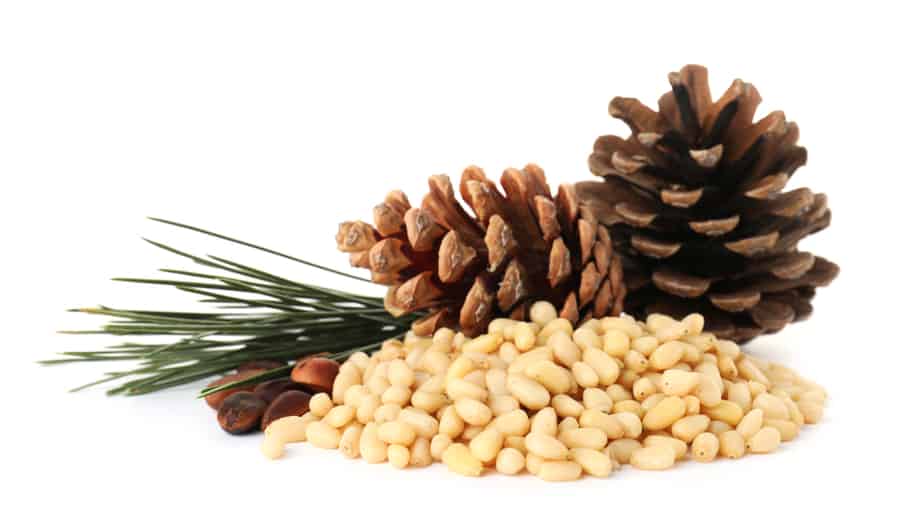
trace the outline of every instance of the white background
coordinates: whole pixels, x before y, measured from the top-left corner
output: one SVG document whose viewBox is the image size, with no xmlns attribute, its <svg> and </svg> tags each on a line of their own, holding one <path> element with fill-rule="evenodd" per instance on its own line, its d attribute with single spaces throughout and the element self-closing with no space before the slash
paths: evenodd
<svg viewBox="0 0 899 532">
<path fill-rule="evenodd" d="M 897 471 L 895 310 L 896 148 L 895 18 L 877 3 L 693 2 L 554 4 L 385 3 L 177 2 L 2 2 L 0 9 L 0 150 L 3 304 L 2 376 L 4 397 L 0 484 L 4 530 L 70 529 L 91 530 L 383 529 L 758 529 L 891 528 Z M 193 398 L 200 384 L 141 398 L 108 398 L 99 390 L 65 393 L 108 368 L 92 365 L 43 368 L 33 363 L 66 349 L 101 346 L 105 339 L 60 337 L 53 331 L 99 324 L 62 310 L 97 303 L 127 307 L 187 307 L 189 299 L 174 292 L 113 284 L 114 275 L 149 275 L 158 267 L 187 265 L 140 241 L 145 235 L 205 253 L 220 247 L 144 220 L 147 214 L 194 223 L 338 267 L 347 266 L 332 240 L 339 220 L 370 217 L 370 208 L 392 188 L 402 188 L 417 202 L 431 173 L 458 174 L 474 162 L 496 178 L 504 168 L 538 161 L 554 184 L 591 178 L 585 162 L 595 136 L 627 130 L 606 114 L 612 96 L 633 95 L 652 105 L 667 88 L 666 74 L 689 62 L 707 64 L 716 96 L 737 76 L 756 84 L 765 99 L 759 113 L 781 108 L 799 125 L 811 158 L 792 183 L 828 193 L 834 214 L 834 227 L 803 242 L 804 247 L 841 264 L 843 275 L 817 298 L 814 319 L 749 345 L 751 352 L 785 363 L 827 386 L 833 396 L 824 421 L 775 454 L 707 465 L 687 464 L 662 474 L 624 470 L 611 478 L 556 485 L 525 477 L 470 480 L 449 474 L 441 467 L 405 472 L 346 460 L 338 454 L 294 445 L 285 461 L 267 462 L 258 451 L 259 436 L 231 438 L 220 431 L 209 407 Z M 302 279 L 324 280 L 281 261 L 228 248 L 231 255 Z"/>
</svg>

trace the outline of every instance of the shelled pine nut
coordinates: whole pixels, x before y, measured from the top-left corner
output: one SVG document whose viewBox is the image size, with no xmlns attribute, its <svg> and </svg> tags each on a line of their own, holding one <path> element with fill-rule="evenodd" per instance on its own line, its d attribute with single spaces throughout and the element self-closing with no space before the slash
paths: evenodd
<svg viewBox="0 0 899 532">
<path fill-rule="evenodd" d="M 538 302 L 530 306 L 531 323 L 502 318 L 491 321 L 486 334 L 470 338 L 444 327 L 428 338 L 409 333 L 402 339 L 389 340 L 370 355 L 355 352 L 341 366 L 330 394 L 317 393 L 310 400 L 308 414 L 281 418 L 268 425 L 261 452 L 273 460 L 283 455 L 288 444 L 303 441 L 372 463 L 388 462 L 396 468 L 425 467 L 438 460 L 460 475 L 479 476 L 489 467 L 509 476 L 525 471 L 549 481 L 573 480 L 584 474 L 605 478 L 622 464 L 650 470 L 668 469 L 681 459 L 709 462 L 719 456 L 731 458 L 767 453 L 796 438 L 804 425 L 821 421 L 827 396 L 822 388 L 788 368 L 741 352 L 740 346 L 702 331 L 706 320 L 696 313 L 679 320 L 660 314 L 649 315 L 645 323 L 626 315 L 589 320 L 577 327 L 561 317 L 550 303 Z"/>
</svg>

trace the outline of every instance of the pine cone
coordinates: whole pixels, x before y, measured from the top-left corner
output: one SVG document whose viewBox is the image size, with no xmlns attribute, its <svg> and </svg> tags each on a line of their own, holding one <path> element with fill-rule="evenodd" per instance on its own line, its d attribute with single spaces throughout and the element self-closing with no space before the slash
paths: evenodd
<svg viewBox="0 0 899 532">
<path fill-rule="evenodd" d="M 605 180 L 577 184 L 577 192 L 584 201 L 585 217 L 610 227 L 616 250 L 621 254 L 630 293 L 624 309 L 638 316 L 657 311 L 675 314 L 702 312 L 714 334 L 740 341 L 780 330 L 789 323 L 809 316 L 815 288 L 827 285 L 839 274 L 837 265 L 796 248 L 799 240 L 828 226 L 832 217 L 825 196 L 804 188 L 782 192 L 792 174 L 806 162 L 806 149 L 796 145 L 800 130 L 778 110 L 756 122 L 752 119 L 761 98 L 754 86 L 736 79 L 720 99 L 712 102 L 705 67 L 690 65 L 668 76 L 672 89 L 659 99 L 659 113 L 631 98 L 613 98 L 609 114 L 624 121 L 631 129 L 631 137 L 599 136 L 589 160 L 591 171 Z"/>
<path fill-rule="evenodd" d="M 620 313 L 625 293 L 620 260 L 613 252 L 608 230 L 580 217 L 574 186 L 563 184 L 553 198 L 541 167 L 530 165 L 521 170 L 507 169 L 500 180 L 504 193 L 475 166 L 464 170 L 459 188 L 474 217 L 456 201 L 450 179 L 444 175 L 432 176 L 420 208 L 413 208 L 401 191 L 393 191 L 374 210 L 374 226 L 361 221 L 341 223 L 336 239 L 340 250 L 350 253 L 351 265 L 370 269 L 373 281 L 390 286 L 384 306 L 396 315 L 426 310 L 427 314 L 412 327 L 419 334 L 429 334 L 441 326 L 458 326 L 468 335 L 483 332 L 491 319 L 503 315 L 523 320 L 532 301 L 551 300 L 560 310 L 560 315 L 576 323 L 582 319 Z"/>
</svg>

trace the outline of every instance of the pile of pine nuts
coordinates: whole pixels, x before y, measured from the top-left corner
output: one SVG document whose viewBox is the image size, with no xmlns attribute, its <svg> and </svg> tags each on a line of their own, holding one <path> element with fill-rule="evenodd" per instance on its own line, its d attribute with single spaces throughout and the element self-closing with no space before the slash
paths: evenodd
<svg viewBox="0 0 899 532">
<path fill-rule="evenodd" d="M 644 470 L 663 470 L 688 457 L 700 462 L 774 451 L 782 442 L 794 439 L 803 425 L 820 421 L 826 397 L 824 389 L 780 365 L 745 355 L 736 344 L 703 332 L 704 318 L 696 313 L 679 321 L 664 315 L 650 315 L 644 323 L 625 315 L 591 320 L 574 329 L 549 303 L 541 302 L 531 306 L 530 323 L 496 318 L 484 335 L 471 339 L 446 328 L 425 339 L 408 333 L 404 341 L 390 340 L 371 356 L 355 352 L 341 367 L 330 394 L 313 395 L 308 414 L 278 419 L 266 429 L 262 450 L 268 458 L 280 458 L 287 443 L 306 441 L 319 448 L 338 449 L 345 455 L 372 463 L 388 462 L 398 468 L 427 466 L 437 460 L 461 475 L 479 476 L 489 467 L 512 476 L 524 470 L 548 481 L 574 480 L 585 474 L 604 478 L 625 463 Z"/>
</svg>

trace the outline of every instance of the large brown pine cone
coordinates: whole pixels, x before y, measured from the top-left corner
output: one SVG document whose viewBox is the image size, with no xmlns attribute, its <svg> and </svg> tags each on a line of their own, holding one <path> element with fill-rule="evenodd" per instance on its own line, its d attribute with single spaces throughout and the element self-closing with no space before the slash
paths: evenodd
<svg viewBox="0 0 899 532">
<path fill-rule="evenodd" d="M 560 315 L 574 322 L 590 317 L 621 313 L 624 289 L 620 259 L 612 253 L 611 239 L 605 228 L 580 217 L 575 188 L 564 184 L 553 198 L 541 168 L 530 164 L 522 170 L 507 169 L 500 180 L 504 193 L 476 167 L 467 168 L 460 179 L 459 191 L 475 216 L 471 216 L 455 198 L 450 179 L 443 174 L 429 178 L 429 191 L 419 208 L 413 208 L 401 191 L 393 191 L 374 210 L 374 226 L 361 221 L 341 223 L 337 237 L 339 250 L 349 252 L 352 265 L 370 269 L 373 281 L 390 286 L 384 305 L 396 315 L 419 311 L 428 313 L 412 327 L 418 334 L 427 334 L 442 326 L 457 326 L 469 335 L 484 331 L 491 318 L 502 316 L 525 318 L 529 303 L 539 300 L 552 301 L 560 310 Z"/>
<path fill-rule="evenodd" d="M 654 310 L 677 314 L 703 312 L 713 333 L 740 341 L 779 330 L 791 322 L 808 317 L 816 288 L 829 284 L 838 273 L 837 265 L 796 248 L 801 239 L 828 226 L 831 218 L 825 195 L 803 188 L 782 192 L 792 174 L 806 162 L 806 149 L 796 145 L 800 131 L 795 123 L 786 121 L 783 111 L 774 111 L 755 123 L 752 119 L 761 98 L 754 86 L 737 79 L 719 100 L 712 101 L 705 67 L 690 65 L 668 76 L 672 89 L 660 98 L 658 113 L 632 98 L 613 98 L 609 114 L 624 121 L 632 131 L 627 139 L 614 136 L 599 136 L 589 160 L 591 171 L 605 180 L 577 184 L 577 192 L 584 200 L 585 216 L 610 228 L 617 251 L 621 254 L 630 293 L 624 309 L 641 317 Z"/>
</svg>

